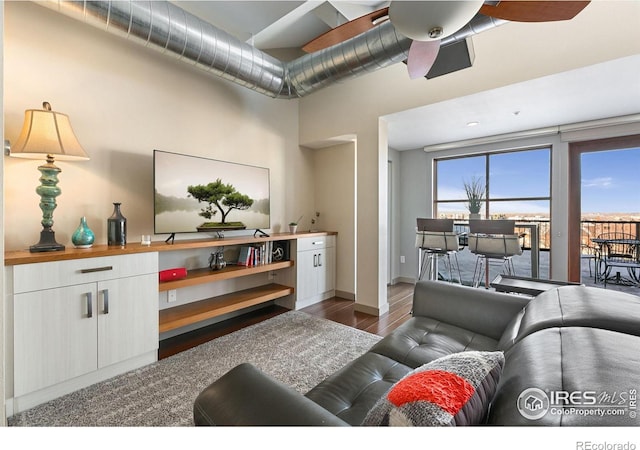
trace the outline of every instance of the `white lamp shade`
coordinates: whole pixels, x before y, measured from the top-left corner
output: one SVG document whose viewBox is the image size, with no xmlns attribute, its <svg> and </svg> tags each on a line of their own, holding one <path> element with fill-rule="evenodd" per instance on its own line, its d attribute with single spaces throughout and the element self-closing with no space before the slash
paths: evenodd
<svg viewBox="0 0 640 450">
<path fill-rule="evenodd" d="M 11 145 L 11 156 L 18 157 L 40 159 L 44 155 L 56 155 L 57 160 L 89 160 L 88 156 L 76 138 L 67 115 L 46 109 L 42 110 L 25 110 L 25 117 L 22 130 L 15 144 Z"/>
<path fill-rule="evenodd" d="M 409 38 L 420 41 L 439 40 L 450 36 L 466 25 L 477 13 L 483 4 L 483 0 L 463 1 L 401 1 L 393 0 L 389 7 L 389 19 L 399 33 Z M 435 36 L 430 36 L 430 30 L 442 28 L 442 34 Z"/>
</svg>

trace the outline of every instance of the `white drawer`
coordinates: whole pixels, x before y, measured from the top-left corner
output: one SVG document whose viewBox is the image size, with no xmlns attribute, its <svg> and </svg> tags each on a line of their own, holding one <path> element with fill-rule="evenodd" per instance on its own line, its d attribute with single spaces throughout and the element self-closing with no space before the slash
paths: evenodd
<svg viewBox="0 0 640 450">
<path fill-rule="evenodd" d="M 106 280 L 158 272 L 158 254 L 155 252 L 92 258 L 19 265 L 13 266 L 13 293 L 20 293 Z"/>
<path fill-rule="evenodd" d="M 297 251 L 304 251 L 320 249 L 331 247 L 335 247 L 335 236 L 319 236 L 317 237 L 311 237 L 298 239 L 297 244 Z"/>
</svg>

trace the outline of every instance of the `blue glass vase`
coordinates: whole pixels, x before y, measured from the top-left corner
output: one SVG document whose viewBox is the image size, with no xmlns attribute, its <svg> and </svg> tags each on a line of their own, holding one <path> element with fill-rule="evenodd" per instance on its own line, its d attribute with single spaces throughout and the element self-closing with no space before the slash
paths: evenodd
<svg viewBox="0 0 640 450">
<path fill-rule="evenodd" d="M 95 240 L 95 236 L 92 230 L 88 226 L 86 221 L 86 217 L 83 216 L 80 220 L 80 224 L 73 234 L 71 239 L 74 247 L 79 248 L 88 248 L 92 246 Z"/>
</svg>

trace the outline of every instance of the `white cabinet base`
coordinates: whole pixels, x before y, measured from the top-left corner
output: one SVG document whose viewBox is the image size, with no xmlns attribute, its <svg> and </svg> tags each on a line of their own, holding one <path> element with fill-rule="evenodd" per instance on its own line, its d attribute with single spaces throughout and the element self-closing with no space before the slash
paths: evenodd
<svg viewBox="0 0 640 450">
<path fill-rule="evenodd" d="M 100 370 L 89 373 L 57 384 L 53 386 L 18 397 L 8 399 L 6 403 L 6 413 L 7 417 L 26 410 L 43 403 L 113 377 L 120 374 L 151 364 L 157 361 L 157 351 L 152 351 L 134 358 L 111 365 Z"/>
<path fill-rule="evenodd" d="M 13 318 L 10 328 L 8 369 L 10 373 L 11 384 L 7 390 L 10 402 L 9 416 L 39 404 L 130 370 L 152 363 L 157 360 L 158 336 L 158 255 L 154 252 L 127 255 L 119 255 L 18 265 L 6 271 L 11 289 L 7 294 Z"/>
<path fill-rule="evenodd" d="M 291 309 L 298 310 L 335 296 L 335 235 L 298 239 L 296 251 L 296 288 L 295 303 Z"/>
</svg>

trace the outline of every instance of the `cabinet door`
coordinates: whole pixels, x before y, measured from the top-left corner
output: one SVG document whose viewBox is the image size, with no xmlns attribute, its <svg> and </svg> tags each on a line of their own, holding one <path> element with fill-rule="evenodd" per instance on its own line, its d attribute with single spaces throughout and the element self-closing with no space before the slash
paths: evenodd
<svg viewBox="0 0 640 450">
<path fill-rule="evenodd" d="M 316 269 L 317 263 L 317 251 L 306 251 L 298 253 L 298 261 L 296 261 L 297 271 L 297 281 L 296 286 L 297 298 L 300 300 L 309 298 L 317 294 L 317 273 Z"/>
<path fill-rule="evenodd" d="M 328 247 L 319 252 L 318 251 L 317 264 L 317 278 L 318 276 L 317 289 L 318 293 L 324 293 L 335 289 L 335 249 L 332 247 Z"/>
<path fill-rule="evenodd" d="M 109 281 L 99 282 L 97 287 L 98 303 L 98 367 L 100 368 L 158 349 L 158 277 L 155 273 Z"/>
<path fill-rule="evenodd" d="M 16 294 L 14 300 L 14 395 L 18 396 L 97 370 L 97 354 L 96 339 L 97 331 L 95 282 L 81 285 Z"/>
</svg>

